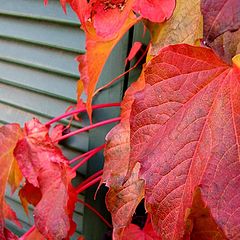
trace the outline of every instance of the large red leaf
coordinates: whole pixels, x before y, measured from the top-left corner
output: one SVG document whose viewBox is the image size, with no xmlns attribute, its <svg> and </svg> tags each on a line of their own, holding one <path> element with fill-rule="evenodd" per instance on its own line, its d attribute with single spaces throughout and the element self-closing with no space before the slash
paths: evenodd
<svg viewBox="0 0 240 240">
<path fill-rule="evenodd" d="M 147 209 L 151 214 L 155 230 L 162 234 L 163 239 L 177 240 L 182 239 L 185 228 L 185 219 L 188 215 L 188 211 L 193 207 L 193 195 L 197 188 L 201 191 L 201 200 L 209 209 L 211 216 L 217 225 L 219 233 L 223 231 L 227 239 L 240 239 L 240 205 L 238 188 L 240 184 L 239 142 L 240 128 L 240 71 L 235 65 L 232 69 L 219 60 L 211 50 L 204 48 L 185 45 L 176 45 L 164 48 L 147 66 L 144 73 L 146 84 L 144 91 L 136 94 L 131 115 L 131 144 L 132 150 L 131 159 L 132 163 L 137 159 L 141 164 L 140 177 L 144 179 L 146 184 L 145 196 Z M 199 229 L 199 225 L 194 227 Z"/>
<path fill-rule="evenodd" d="M 48 128 L 41 124 L 37 119 L 33 119 L 25 124 L 24 131 L 25 136 L 19 141 L 15 149 L 14 153 L 22 173 L 29 183 L 40 190 L 42 195 L 41 199 L 36 201 L 37 204 L 34 210 L 34 216 L 35 224 L 40 233 L 44 235 L 47 238 L 55 240 L 66 238 L 70 229 L 70 220 L 69 216 L 73 214 L 68 211 L 69 194 L 69 190 L 71 186 L 71 180 L 74 176 L 72 174 L 67 162 L 60 149 L 54 145 L 48 134 Z"/>
<path fill-rule="evenodd" d="M 0 176 L 0 239 L 5 239 L 6 235 L 5 236 L 6 231 L 4 229 L 5 224 L 4 222 L 4 218 L 6 217 L 15 220 L 15 215 L 9 207 L 10 206 L 6 205 L 4 197 L 7 183 L 9 175 L 10 174 L 12 165 L 14 161 L 14 157 L 13 152 L 18 140 L 22 133 L 21 134 L 21 129 L 19 125 L 17 124 L 10 124 L 4 126 L 0 128 L 0 167 L 1 171 Z"/>
</svg>

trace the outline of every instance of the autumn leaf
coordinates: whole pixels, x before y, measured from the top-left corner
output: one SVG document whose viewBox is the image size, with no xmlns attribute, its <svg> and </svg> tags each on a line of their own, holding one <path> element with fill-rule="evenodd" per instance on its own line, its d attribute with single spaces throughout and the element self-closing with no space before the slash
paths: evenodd
<svg viewBox="0 0 240 240">
<path fill-rule="evenodd" d="M 114 226 L 113 233 L 113 240 L 118 240 L 122 239 L 122 235 L 124 230 L 131 222 L 132 217 L 137 207 L 143 198 L 144 196 L 144 180 L 139 180 L 138 176 L 139 170 L 140 165 L 136 165 L 129 180 L 122 186 L 116 187 L 111 187 L 108 192 L 106 196 L 106 204 L 108 209 L 112 216 L 113 228 Z"/>
<path fill-rule="evenodd" d="M 134 42 L 130 51 L 126 59 L 125 60 L 125 65 L 129 62 L 134 58 L 141 48 L 142 47 L 142 43 L 140 42 Z"/>
<path fill-rule="evenodd" d="M 14 157 L 8 178 L 8 182 L 11 187 L 11 192 L 14 193 L 18 187 L 19 187 L 21 182 L 23 178 L 22 174 L 20 170 L 17 162 L 15 158 Z"/>
<path fill-rule="evenodd" d="M 201 11 L 200 6 L 200 0 L 193 0 L 189 1 L 181 0 L 177 0 L 176 3 L 176 7 L 171 18 L 167 21 L 162 23 L 152 23 L 148 21 L 145 22 L 150 31 L 151 35 L 151 46 L 148 55 L 148 59 L 153 58 L 151 57 L 156 56 L 160 49 L 165 46 L 173 44 L 184 43 L 190 44 L 194 45 L 199 38 L 200 40 L 203 36 L 203 23 Z"/>
<path fill-rule="evenodd" d="M 114 229 L 113 234 L 114 240 L 120 239 L 125 227 L 129 225 L 136 208 L 144 196 L 144 182 L 138 179 L 139 166 L 135 168 L 131 175 L 129 180 L 125 182 L 125 178 L 128 170 L 129 157 L 130 151 L 130 131 L 129 118 L 132 104 L 134 100 L 133 94 L 145 87 L 144 77 L 140 77 L 138 81 L 132 84 L 126 92 L 121 105 L 121 122 L 112 129 L 108 134 L 106 138 L 106 146 L 104 150 L 105 160 L 102 179 L 100 184 L 105 183 L 109 188 L 106 198 L 106 204 L 108 209 L 112 215 L 112 220 Z"/>
<path fill-rule="evenodd" d="M 27 180 L 26 182 L 22 188 L 20 189 L 19 193 L 19 197 L 21 201 L 21 202 L 26 214 L 28 215 L 28 204 L 33 204 L 31 205 L 36 206 L 38 204 L 42 197 L 42 194 L 39 188 L 34 186 L 30 183 Z"/>
<path fill-rule="evenodd" d="M 227 63 L 230 64 L 232 63 L 232 58 L 236 55 L 240 53 L 240 29 L 234 32 L 228 31 L 224 33 L 218 37 L 212 42 L 208 45 Z"/>
<path fill-rule="evenodd" d="M 140 227 L 134 224 L 130 224 L 124 231 L 124 233 L 122 239 L 123 240 L 157 240 L 161 240 L 161 238 L 156 235 L 153 231 L 151 224 L 147 224 L 149 225 L 145 228 L 144 226 L 144 229 L 140 229 Z"/>
<path fill-rule="evenodd" d="M 81 77 L 81 81 L 83 82 L 84 88 L 87 95 L 87 101 L 86 105 L 90 119 L 92 114 L 92 101 L 97 83 L 104 66 L 110 54 L 114 47 L 119 41 L 122 37 L 129 29 L 129 28 L 135 24 L 139 20 L 133 15 L 135 14 L 130 14 L 127 20 L 121 29 L 116 37 L 111 40 L 107 41 L 104 39 L 98 36 L 94 33 L 94 29 L 92 25 L 93 24 L 89 24 L 89 28 L 86 34 L 86 54 L 78 57 L 79 65 L 79 69 Z"/>
<path fill-rule="evenodd" d="M 193 207 L 193 194 L 196 188 L 200 189 L 203 203 L 209 210 L 213 219 L 218 227 L 219 231 L 223 231 L 227 239 L 235 239 L 239 238 L 240 207 L 239 196 L 237 189 L 240 184 L 239 141 L 240 129 L 240 81 L 240 69 L 236 65 L 232 68 L 225 64 L 209 49 L 181 44 L 164 48 L 146 67 L 144 73 L 146 84 L 144 91 L 135 94 L 135 101 L 133 105 L 130 119 L 131 131 L 131 163 L 137 160 L 141 163 L 140 179 L 144 179 L 146 184 L 145 192 L 146 208 L 152 217 L 154 228 L 165 239 L 173 240 L 182 239 L 185 229 L 185 217 L 189 208 Z"/>
<path fill-rule="evenodd" d="M 239 49 L 240 35 L 240 13 L 239 15 L 240 9 L 240 2 L 237 0 L 221 0 L 217 1 L 209 0 L 202 0 L 201 5 L 201 10 L 203 15 L 204 23 L 204 40 L 208 46 L 210 46 L 226 63 L 231 64 L 231 60 L 236 54 L 240 53 Z M 211 9 L 211 11 L 208 10 Z"/>
<path fill-rule="evenodd" d="M 102 179 L 100 184 L 104 183 L 109 187 L 122 187 L 123 183 L 124 183 L 128 168 L 130 149 L 130 129 L 129 118 L 132 104 L 134 100 L 134 94 L 139 91 L 145 86 L 145 82 L 143 77 L 141 76 L 138 81 L 133 83 L 127 90 L 125 94 L 124 98 L 121 104 L 121 122 L 117 125 L 107 134 L 106 139 L 106 146 L 104 150 L 105 159 L 103 172 Z"/>
<path fill-rule="evenodd" d="M 237 0 L 201 0 L 201 9 L 204 19 L 204 39 L 207 43 L 211 43 L 215 38 L 228 31 L 235 31 L 239 29 L 240 25 L 240 2 Z"/>
<path fill-rule="evenodd" d="M 13 152 L 18 140 L 22 133 L 21 134 L 21 129 L 19 125 L 17 124 L 10 124 L 4 126 L 0 128 L 0 166 L 1 170 L 0 179 L 0 238 L 2 239 L 6 239 L 5 230 L 5 224 L 4 219 L 5 217 L 10 218 L 15 218 L 14 214 L 8 205 L 6 204 L 4 196 L 9 175 L 10 174 L 12 165 L 14 161 L 14 157 Z"/>
<path fill-rule="evenodd" d="M 69 190 L 71 186 L 71 180 L 74 176 L 71 171 L 66 159 L 59 148 L 54 144 L 49 136 L 47 127 L 39 122 L 37 119 L 33 119 L 25 124 L 24 131 L 24 136 L 18 143 L 15 149 L 14 153 L 20 168 L 24 176 L 31 185 L 41 191 L 42 197 L 36 200 L 36 206 L 34 210 L 34 216 L 35 224 L 40 233 L 47 238 L 55 240 L 59 240 L 67 237 L 70 226 L 70 222 L 68 208 L 69 194 Z"/>
<path fill-rule="evenodd" d="M 134 11 L 138 13 L 144 18 L 148 19 L 153 22 L 163 22 L 171 17 L 172 14 L 175 7 L 175 0 L 151 0 L 153 1 L 145 0 L 137 0 L 134 5 L 133 7 Z"/>
</svg>

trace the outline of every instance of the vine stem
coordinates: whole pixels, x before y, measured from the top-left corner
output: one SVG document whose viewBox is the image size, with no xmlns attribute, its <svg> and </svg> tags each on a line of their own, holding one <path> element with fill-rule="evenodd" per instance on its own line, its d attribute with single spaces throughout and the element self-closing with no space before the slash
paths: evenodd
<svg viewBox="0 0 240 240">
<path fill-rule="evenodd" d="M 63 114 L 59 116 L 52 119 L 46 123 L 45 122 L 45 126 L 48 126 L 62 119 L 67 117 L 78 113 L 85 112 L 86 110 L 86 108 L 79 108 L 81 109 L 77 109 Z M 93 104 L 92 109 L 96 109 L 112 107 L 117 107 L 121 105 L 122 104 L 117 102 L 115 103 L 110 103 L 94 105 Z"/>
<path fill-rule="evenodd" d="M 105 144 L 102 145 L 87 152 L 76 157 L 69 161 L 69 164 L 71 164 L 77 161 L 78 160 L 86 157 L 94 152 L 95 153 L 99 152 L 99 151 L 105 147 Z"/>
<path fill-rule="evenodd" d="M 36 229 L 35 225 L 34 224 L 26 233 L 23 233 L 25 234 L 21 236 L 18 240 L 23 240 L 28 236 Z"/>
<path fill-rule="evenodd" d="M 132 67 L 112 80 L 110 82 L 99 88 L 95 91 L 93 96 L 94 96 L 104 89 L 109 87 L 118 80 L 122 78 L 125 75 L 136 68 L 139 65 L 143 58 L 146 54 L 149 48 L 148 46 L 142 55 Z"/>
<path fill-rule="evenodd" d="M 98 182 L 101 181 L 102 175 L 101 175 L 97 177 L 92 180 L 89 181 L 88 179 L 86 180 L 76 188 L 76 191 L 78 194 L 82 192 L 88 188 L 92 186 Z"/>
<path fill-rule="evenodd" d="M 109 228 L 113 228 L 113 227 L 100 213 L 94 208 L 89 204 L 84 202 L 84 201 L 80 199 L 76 200 L 85 206 L 98 216 Z"/>
<path fill-rule="evenodd" d="M 77 188 L 79 189 L 83 186 L 97 177 L 103 174 L 103 170 L 100 170 L 98 171 L 92 175 L 80 184 L 79 184 Z"/>
<path fill-rule="evenodd" d="M 80 129 L 72 132 L 68 134 L 62 136 L 55 140 L 54 142 L 58 142 L 73 136 L 80 133 L 96 128 L 102 126 L 112 123 L 117 122 L 121 120 L 121 117 L 116 117 L 118 118 L 114 118 L 100 122 L 91 125 Z"/>
<path fill-rule="evenodd" d="M 86 157 L 79 163 L 73 167 L 72 166 L 72 171 L 76 171 L 77 169 L 83 165 L 97 153 L 102 150 L 105 146 L 105 144 L 102 145 L 92 150 L 87 156 L 88 157 Z"/>
</svg>

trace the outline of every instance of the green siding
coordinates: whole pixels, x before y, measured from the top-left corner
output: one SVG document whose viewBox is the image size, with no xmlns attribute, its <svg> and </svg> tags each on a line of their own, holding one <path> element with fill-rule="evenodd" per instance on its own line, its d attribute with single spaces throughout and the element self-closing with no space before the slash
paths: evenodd
<svg viewBox="0 0 240 240">
<path fill-rule="evenodd" d="M 12 0 L 6 1 L 0 0 L 0 106 L 1 112 L 0 119 L 0 123 L 17 122 L 21 124 L 35 116 L 43 122 L 47 121 L 53 117 L 63 113 L 69 105 L 75 104 L 76 81 L 79 79 L 77 62 L 73 59 L 80 53 L 84 52 L 84 33 L 80 30 L 80 26 L 77 19 L 74 14 L 69 11 L 67 16 L 64 14 L 58 1 L 49 1 L 49 7 L 44 7 L 42 0 Z M 14 230 L 16 233 L 21 234 L 27 230 L 33 222 L 32 212 L 33 208 L 29 206 L 29 218 L 24 212 L 16 192 L 13 196 L 8 189 L 6 193 L 6 199 L 17 213 L 24 229 L 18 229 L 11 223 L 7 221 L 7 226 Z M 85 133 L 80 136 L 74 137 L 67 141 L 62 147 L 65 155 L 70 159 L 89 149 L 89 134 Z M 76 239 L 83 230 L 83 219 L 84 207 L 78 204 L 74 215 L 74 219 L 78 224 L 77 232 L 73 239 Z M 79 176 L 78 181 L 80 181 L 87 171 L 85 166 L 79 172 Z M 73 130 L 81 127 L 84 123 L 73 122 Z M 61 123 L 67 123 L 66 120 Z M 81 196 L 83 200 L 85 196 Z"/>
</svg>

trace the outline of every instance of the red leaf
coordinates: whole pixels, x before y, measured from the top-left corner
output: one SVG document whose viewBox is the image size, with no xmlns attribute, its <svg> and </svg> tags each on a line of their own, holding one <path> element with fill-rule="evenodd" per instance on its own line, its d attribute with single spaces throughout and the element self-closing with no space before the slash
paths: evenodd
<svg viewBox="0 0 240 240">
<path fill-rule="evenodd" d="M 40 123 L 36 118 L 31 121 L 26 123 L 24 130 L 25 135 L 18 143 L 14 153 L 19 164 L 19 166 L 26 180 L 35 187 L 40 189 L 42 196 L 41 200 L 37 204 L 34 210 L 34 218 L 36 227 L 46 238 L 59 240 L 67 237 L 70 226 L 70 222 L 68 209 L 69 193 L 69 189 L 71 185 L 71 180 L 74 176 L 72 175 L 66 159 L 63 155 L 60 149 L 55 146 L 48 134 L 48 128 Z"/>
<path fill-rule="evenodd" d="M 240 71 L 235 65 L 232 69 L 219 60 L 211 50 L 204 48 L 185 45 L 176 45 L 163 48 L 157 57 L 152 60 L 146 67 L 144 73 L 146 84 L 144 91 L 136 94 L 131 115 L 131 147 L 133 151 L 131 156 L 133 163 L 136 159 L 141 163 L 140 178 L 144 179 L 146 183 L 145 197 L 147 210 L 152 216 L 154 228 L 165 239 L 177 240 L 182 239 L 185 228 L 185 218 L 189 209 L 193 206 L 193 195 L 196 189 L 200 188 L 203 204 L 210 209 L 211 216 L 218 226 L 219 235 L 223 229 L 224 234 L 223 239 L 238 239 L 240 230 L 240 204 L 238 191 L 236 191 L 240 185 L 239 141 L 240 131 Z"/>
<path fill-rule="evenodd" d="M 208 42 L 206 43 L 211 43 L 217 37 L 227 31 L 234 31 L 239 29 L 240 25 L 240 1 L 238 0 L 202 0 L 201 4 L 201 8 L 204 19 L 204 39 Z"/>
<path fill-rule="evenodd" d="M 23 187 L 19 192 L 19 196 L 23 207 L 27 215 L 28 215 L 28 204 L 33 204 L 31 205 L 36 206 L 39 202 L 41 200 L 42 196 L 40 189 L 37 187 L 35 187 L 27 181 Z"/>
<path fill-rule="evenodd" d="M 172 14 L 175 7 L 175 0 L 150 0 L 152 1 L 146 0 L 136 0 L 133 8 L 134 10 L 135 11 L 141 15 L 142 15 L 143 18 L 146 18 L 153 22 L 163 22 L 171 17 Z"/>
<path fill-rule="evenodd" d="M 0 128 L 0 167 L 1 171 L 0 176 L 0 239 L 5 239 L 4 227 L 5 225 L 4 221 L 4 217 L 12 218 L 15 219 L 15 216 L 11 209 L 6 205 L 4 197 L 5 193 L 5 191 L 8 179 L 11 168 L 14 161 L 14 157 L 13 152 L 18 140 L 22 133 L 21 134 L 21 129 L 19 125 L 17 124 L 10 124 L 4 126 Z"/>
<path fill-rule="evenodd" d="M 89 5 L 91 5 L 91 12 L 89 18 L 91 15 L 91 21 L 93 21 L 93 25 L 96 31 L 97 35 L 102 37 L 106 39 L 112 38 L 114 36 L 119 33 L 120 30 L 127 20 L 132 7 L 135 0 L 127 0 L 129 1 L 121 0 L 112 0 L 108 1 L 96 0 L 90 0 Z"/>
<path fill-rule="evenodd" d="M 125 229 L 122 240 L 160 240 L 162 239 L 158 237 L 153 230 L 150 223 L 145 229 L 141 230 L 139 226 L 138 226 L 134 224 L 131 224 Z"/>
<path fill-rule="evenodd" d="M 50 137 L 52 141 L 53 142 L 57 143 L 56 140 L 61 137 L 62 137 L 64 128 L 64 125 L 60 124 L 58 124 L 55 126 L 54 127 L 50 133 Z"/>
<path fill-rule="evenodd" d="M 4 239 L 6 238 L 6 240 L 18 240 L 18 237 L 13 233 L 9 230 L 5 228 L 4 231 L 5 238 Z"/>
<path fill-rule="evenodd" d="M 140 42 L 134 42 L 133 46 L 132 47 L 128 56 L 125 61 L 125 66 L 127 63 L 127 62 L 132 60 L 136 55 L 141 48 L 142 47 L 142 43 Z"/>
</svg>

